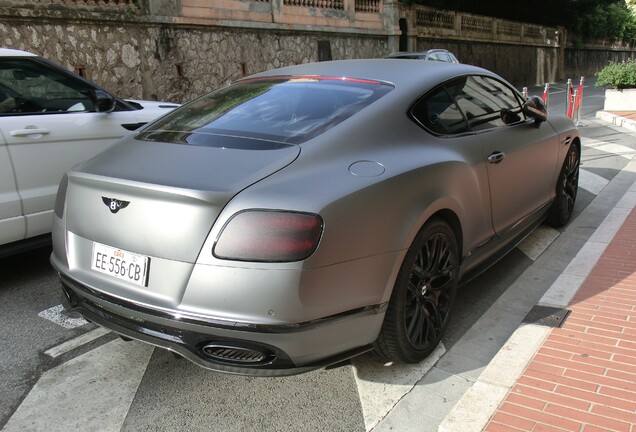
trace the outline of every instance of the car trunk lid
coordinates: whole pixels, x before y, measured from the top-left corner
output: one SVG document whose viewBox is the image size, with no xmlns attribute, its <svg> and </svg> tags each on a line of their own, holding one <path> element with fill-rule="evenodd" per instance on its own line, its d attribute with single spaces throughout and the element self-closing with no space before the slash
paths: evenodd
<svg viewBox="0 0 636 432">
<path fill-rule="evenodd" d="M 239 148 L 204 147 L 129 140 L 92 159 L 69 174 L 66 222 L 68 230 L 84 238 L 100 243 L 144 255 L 177 261 L 194 262 L 216 218 L 231 198 L 242 190 L 290 164 L 299 155 L 299 147 L 291 145 L 260 146 L 261 150 L 250 150 Z"/>
</svg>

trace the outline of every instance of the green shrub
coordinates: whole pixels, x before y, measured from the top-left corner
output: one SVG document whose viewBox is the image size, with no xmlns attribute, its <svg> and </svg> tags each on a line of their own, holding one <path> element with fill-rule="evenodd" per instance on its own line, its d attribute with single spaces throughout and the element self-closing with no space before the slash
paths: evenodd
<svg viewBox="0 0 636 432">
<path fill-rule="evenodd" d="M 621 63 L 611 63 L 607 66 L 595 74 L 597 80 L 595 84 L 598 87 L 607 87 L 617 89 L 636 88 L 636 63 L 629 59 L 625 62 Z"/>
</svg>

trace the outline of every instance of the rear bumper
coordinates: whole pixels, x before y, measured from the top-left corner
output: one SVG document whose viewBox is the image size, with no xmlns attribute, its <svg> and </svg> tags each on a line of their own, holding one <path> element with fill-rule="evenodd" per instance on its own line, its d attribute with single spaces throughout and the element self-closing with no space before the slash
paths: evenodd
<svg viewBox="0 0 636 432">
<path fill-rule="evenodd" d="M 372 344 L 380 330 L 387 304 L 364 308 L 310 322 L 285 325 L 262 325 L 232 322 L 184 315 L 176 311 L 154 310 L 100 292 L 60 273 L 65 308 L 79 313 L 87 319 L 124 336 L 151 344 L 177 353 L 201 367 L 226 373 L 259 376 L 282 376 L 302 373 L 332 365 L 371 350 Z"/>
</svg>

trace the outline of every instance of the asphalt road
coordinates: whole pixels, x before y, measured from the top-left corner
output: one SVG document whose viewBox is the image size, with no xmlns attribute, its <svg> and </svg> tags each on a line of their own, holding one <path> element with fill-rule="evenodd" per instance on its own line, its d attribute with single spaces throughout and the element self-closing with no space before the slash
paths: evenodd
<svg viewBox="0 0 636 432">
<path fill-rule="evenodd" d="M 254 378 L 225 375 L 204 370 L 164 352 L 135 342 L 123 343 L 112 334 L 97 334 L 94 325 L 66 319 L 51 309 L 60 304 L 58 282 L 48 260 L 50 250 L 46 248 L 0 260 L 0 390 L 0 426 L 8 430 L 69 430 L 70 426 L 84 430 L 213 430 L 358 431 L 407 430 L 407 424 L 415 421 L 409 395 L 426 404 L 426 412 L 417 414 L 418 430 L 433 430 L 470 382 L 489 361 L 533 304 L 585 241 L 585 223 L 578 218 L 626 163 L 625 154 L 636 150 L 636 138 L 593 119 L 595 112 L 602 108 L 602 91 L 588 86 L 584 94 L 581 131 L 584 137 L 583 168 L 587 173 L 577 200 L 573 224 L 578 220 L 582 226 L 576 237 L 569 239 L 560 232 L 542 231 L 522 247 L 515 250 L 481 276 L 461 289 L 454 317 L 441 347 L 428 364 L 403 368 L 379 365 L 369 354 L 336 368 L 288 378 Z M 516 314 L 494 315 L 495 326 L 485 321 L 498 301 L 515 290 Z M 94 335 L 95 339 L 55 356 L 44 353 L 82 335 Z M 552 85 L 551 110 L 565 110 L 565 92 L 562 85 Z M 541 259 L 551 261 L 533 275 L 531 287 L 514 287 Z M 542 88 L 530 88 L 530 94 L 541 94 Z M 559 238 L 558 248 L 548 249 Z"/>
</svg>

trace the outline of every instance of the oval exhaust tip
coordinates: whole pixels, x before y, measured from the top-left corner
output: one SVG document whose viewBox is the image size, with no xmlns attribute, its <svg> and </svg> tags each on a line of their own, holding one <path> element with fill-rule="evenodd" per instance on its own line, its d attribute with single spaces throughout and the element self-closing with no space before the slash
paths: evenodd
<svg viewBox="0 0 636 432">
<path fill-rule="evenodd" d="M 202 349 L 203 353 L 207 356 L 218 361 L 240 364 L 257 364 L 267 362 L 273 357 L 272 353 L 262 351 L 248 348 L 234 346 L 215 343 L 206 344 Z"/>
</svg>

